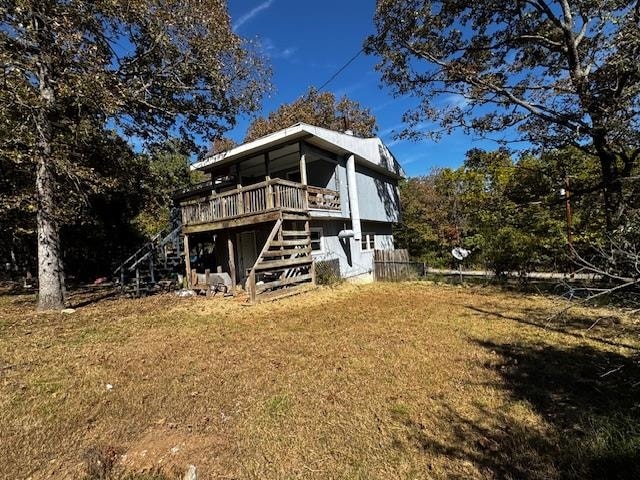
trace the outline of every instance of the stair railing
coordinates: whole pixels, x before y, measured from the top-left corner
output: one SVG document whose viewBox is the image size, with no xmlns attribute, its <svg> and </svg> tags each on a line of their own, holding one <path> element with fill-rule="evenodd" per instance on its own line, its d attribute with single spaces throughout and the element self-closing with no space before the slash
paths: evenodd
<svg viewBox="0 0 640 480">
<path fill-rule="evenodd" d="M 249 294 L 250 302 L 254 304 L 256 297 L 256 268 L 259 263 L 263 261 L 263 255 L 269 250 L 271 242 L 274 240 L 280 229 L 284 220 L 280 217 L 276 222 L 268 237 L 249 274 L 247 282 L 247 289 Z"/>
<path fill-rule="evenodd" d="M 155 281 L 154 262 L 154 255 L 162 248 L 173 242 L 175 246 L 179 241 L 180 232 L 182 227 L 180 224 L 168 233 L 164 230 L 160 231 L 141 247 L 132 255 L 124 261 L 114 270 L 113 275 L 114 278 L 120 277 L 120 285 L 121 289 L 125 289 L 125 274 L 131 272 L 135 272 L 135 283 L 136 295 L 139 295 L 140 289 L 140 266 L 144 261 L 148 261 L 152 283 Z M 165 256 L 166 261 L 166 252 L 164 252 Z"/>
</svg>

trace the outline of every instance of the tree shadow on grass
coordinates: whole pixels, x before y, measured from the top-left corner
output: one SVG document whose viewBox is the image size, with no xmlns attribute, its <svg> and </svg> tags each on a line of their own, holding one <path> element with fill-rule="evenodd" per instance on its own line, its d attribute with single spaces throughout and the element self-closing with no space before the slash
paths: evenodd
<svg viewBox="0 0 640 480">
<path fill-rule="evenodd" d="M 77 287 L 68 289 L 65 300 L 66 308 L 79 308 L 98 303 L 104 300 L 115 298 L 121 294 L 120 289 L 109 284 L 110 285 L 91 287 Z M 24 289 L 20 287 L 10 289 L 6 289 L 0 292 L 0 297 L 7 297 L 11 305 L 18 307 L 25 307 L 35 309 L 37 301 L 37 291 L 30 289 Z"/>
<path fill-rule="evenodd" d="M 90 288 L 79 288 L 72 291 L 67 295 L 66 302 L 70 308 L 79 308 L 100 302 L 107 299 L 114 298 L 119 295 L 121 295 L 121 291 L 117 287 L 109 286 L 104 287 Z"/>
<path fill-rule="evenodd" d="M 427 433 L 421 425 L 408 421 L 409 437 L 421 450 L 462 462 L 471 462 L 485 477 L 533 480 L 551 478 L 584 479 L 640 479 L 640 371 L 638 359 L 584 345 L 565 349 L 547 344 L 502 344 L 476 340 L 476 344 L 493 353 L 483 367 L 498 372 L 502 380 L 490 387 L 503 390 L 513 400 L 505 410 L 488 411 L 482 406 L 475 404 L 475 421 L 449 408 L 445 416 L 449 424 L 450 434 L 435 438 Z"/>
<path fill-rule="evenodd" d="M 475 421 L 456 411 L 451 406 L 445 406 L 442 420 L 446 422 L 450 431 L 445 435 L 435 436 L 426 431 L 424 425 L 408 420 L 405 424 L 408 429 L 408 440 L 424 453 L 447 459 L 447 466 L 444 477 L 452 479 L 477 478 L 478 474 L 485 478 L 491 478 L 527 480 L 545 480 L 559 477 L 553 460 L 558 450 L 553 437 L 545 430 L 516 420 L 511 416 L 503 412 L 491 411 L 474 403 L 474 414 L 490 422 Z M 443 475 L 435 475 L 439 478 Z"/>
<path fill-rule="evenodd" d="M 503 387 L 516 399 L 525 401 L 553 427 L 559 448 L 553 460 L 562 478 L 640 478 L 640 383 L 640 371 L 638 358 L 600 350 L 586 345 L 565 349 L 546 344 L 540 345 L 501 344 L 478 341 L 479 345 L 498 354 L 502 361 L 484 366 L 488 368 L 496 368 L 504 380 Z"/>
<path fill-rule="evenodd" d="M 631 350 L 640 351 L 639 346 L 618 340 L 619 334 L 629 334 L 617 326 L 618 319 L 605 318 L 605 322 L 594 321 L 592 318 L 586 318 L 579 316 L 568 316 L 562 320 L 554 319 L 550 320 L 546 312 L 541 313 L 541 310 L 527 309 L 523 309 L 524 317 L 518 317 L 484 309 L 470 305 L 465 305 L 465 308 L 485 315 L 489 315 L 546 330 L 564 334 L 576 338 L 583 339 L 586 337 L 593 341 L 607 345 L 626 348 Z M 597 327 L 595 330 L 587 335 L 589 327 Z M 640 332 L 633 332 L 637 334 Z"/>
</svg>

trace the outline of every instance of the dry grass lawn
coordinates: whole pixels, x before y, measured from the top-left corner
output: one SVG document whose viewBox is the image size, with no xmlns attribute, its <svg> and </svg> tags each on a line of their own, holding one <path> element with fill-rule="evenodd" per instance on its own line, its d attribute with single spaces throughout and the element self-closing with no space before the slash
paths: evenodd
<svg viewBox="0 0 640 480">
<path fill-rule="evenodd" d="M 409 283 L 325 288 L 276 302 L 247 307 L 234 299 L 179 299 L 170 294 L 137 300 L 105 300 L 68 314 L 34 314 L 32 297 L 0 295 L 0 478 L 109 478 L 103 463 L 114 460 L 113 477 L 160 469 L 167 474 L 196 464 L 200 479 L 361 478 L 503 478 L 526 479 L 581 478 L 638 478 L 640 448 L 638 346 L 638 324 L 618 312 L 573 310 L 570 318 L 546 321 L 557 306 L 549 298 L 508 293 L 481 287 L 465 288 Z"/>
</svg>

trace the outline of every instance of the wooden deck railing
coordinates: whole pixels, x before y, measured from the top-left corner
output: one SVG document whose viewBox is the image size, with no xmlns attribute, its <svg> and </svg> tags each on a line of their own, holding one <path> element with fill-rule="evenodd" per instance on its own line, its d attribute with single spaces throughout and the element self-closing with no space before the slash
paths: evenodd
<svg viewBox="0 0 640 480">
<path fill-rule="evenodd" d="M 312 186 L 307 186 L 309 208 L 341 211 L 340 198 L 339 192 L 324 188 Z"/>
<path fill-rule="evenodd" d="M 316 187 L 306 186 L 298 183 L 280 179 L 274 179 L 218 194 L 214 194 L 202 199 L 187 201 L 181 204 L 183 225 L 190 225 L 214 222 L 226 219 L 264 212 L 275 209 L 283 209 L 291 211 L 306 211 L 310 208 L 318 208 L 336 210 L 340 210 L 339 194 L 335 191 Z"/>
</svg>

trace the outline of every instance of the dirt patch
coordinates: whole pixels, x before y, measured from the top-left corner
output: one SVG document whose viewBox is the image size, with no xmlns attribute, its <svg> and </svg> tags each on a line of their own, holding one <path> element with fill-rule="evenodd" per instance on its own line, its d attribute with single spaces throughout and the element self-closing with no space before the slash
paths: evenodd
<svg viewBox="0 0 640 480">
<path fill-rule="evenodd" d="M 218 441 L 212 436 L 177 430 L 175 425 L 160 425 L 150 430 L 140 438 L 132 443 L 125 452 L 121 454 L 119 459 L 120 465 L 129 471 L 152 471 L 157 468 L 169 472 L 185 472 L 190 464 L 198 464 L 200 468 L 210 472 L 212 460 L 218 458 L 226 446 L 219 438 Z"/>
</svg>

